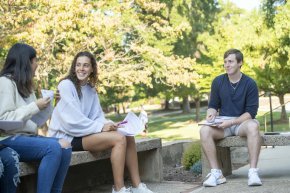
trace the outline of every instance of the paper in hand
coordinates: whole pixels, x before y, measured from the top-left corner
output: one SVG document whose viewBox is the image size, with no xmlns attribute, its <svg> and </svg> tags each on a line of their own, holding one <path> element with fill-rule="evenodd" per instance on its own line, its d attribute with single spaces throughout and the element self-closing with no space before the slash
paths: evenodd
<svg viewBox="0 0 290 193">
<path fill-rule="evenodd" d="M 220 126 L 221 122 L 222 124 L 224 120 L 228 120 L 233 119 L 233 117 L 217 116 L 214 121 L 210 122 L 206 121 L 201 121 L 203 122 L 198 123 L 198 126 L 207 125 L 207 126 L 218 127 L 219 124 Z"/>
<path fill-rule="evenodd" d="M 223 122 L 218 122 L 214 121 L 212 122 L 204 121 L 199 123 L 198 122 L 198 126 L 202 126 L 205 125 L 209 126 L 216 127 Z"/>
<path fill-rule="evenodd" d="M 41 89 L 41 93 L 43 98 L 45 98 L 49 97 L 51 101 L 51 104 L 54 98 L 54 91 L 53 90 L 49 90 Z"/>
<path fill-rule="evenodd" d="M 36 123 L 38 127 L 43 126 L 45 123 L 50 117 L 52 113 L 53 109 L 53 103 L 54 95 L 54 91 L 50 90 L 41 89 L 42 97 L 45 98 L 50 97 L 50 103 L 46 108 L 42 110 L 38 113 L 34 115 L 31 119 L 32 121 Z"/>
<path fill-rule="evenodd" d="M 118 132 L 119 132 L 126 136 L 134 136 L 138 134 L 143 131 L 145 126 L 144 125 L 138 117 L 133 112 L 129 112 L 126 117 L 125 116 L 124 123 L 125 121 L 127 122 L 121 125 L 123 126 L 118 128 Z"/>
</svg>

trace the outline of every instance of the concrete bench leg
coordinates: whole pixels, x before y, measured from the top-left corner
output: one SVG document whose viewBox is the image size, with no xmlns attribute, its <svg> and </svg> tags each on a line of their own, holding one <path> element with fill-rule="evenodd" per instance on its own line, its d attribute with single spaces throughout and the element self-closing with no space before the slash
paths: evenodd
<svg viewBox="0 0 290 193">
<path fill-rule="evenodd" d="M 232 174 L 231 156 L 230 152 L 230 148 L 228 147 L 217 147 L 217 159 L 219 163 L 220 168 L 222 171 L 224 176 L 227 176 Z M 204 179 L 208 173 L 209 173 L 211 168 L 207 159 L 202 149 L 202 178 Z"/>
<path fill-rule="evenodd" d="M 138 153 L 138 159 L 140 176 L 142 181 L 159 182 L 161 182 L 163 179 L 163 170 L 162 153 L 161 148 L 157 148 L 152 150 Z"/>
<path fill-rule="evenodd" d="M 224 176 L 227 176 L 232 174 L 232 169 L 231 156 L 230 147 L 217 147 L 217 158 L 222 171 Z"/>
</svg>

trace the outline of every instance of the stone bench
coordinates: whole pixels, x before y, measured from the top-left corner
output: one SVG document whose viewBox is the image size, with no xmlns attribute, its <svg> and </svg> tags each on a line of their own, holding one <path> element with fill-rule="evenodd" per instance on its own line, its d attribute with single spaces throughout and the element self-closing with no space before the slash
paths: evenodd
<svg viewBox="0 0 290 193">
<path fill-rule="evenodd" d="M 87 151 L 73 152 L 69 169 L 64 186 L 63 192 L 75 192 L 92 188 L 100 184 L 104 183 L 108 183 L 113 184 L 113 180 L 110 159 L 111 150 L 107 150 L 94 155 Z M 153 138 L 151 139 L 148 138 L 144 139 L 136 139 L 136 146 L 138 154 L 139 170 L 142 181 L 161 182 L 163 179 L 163 175 L 162 168 L 163 170 L 162 159 L 162 146 L 160 138 Z M 19 187 L 18 193 L 34 193 L 36 186 L 36 181 L 37 163 L 28 163 L 20 162 L 20 169 L 21 183 Z M 129 176 L 126 173 L 125 176 Z"/>
<path fill-rule="evenodd" d="M 232 136 L 223 139 L 216 142 L 217 152 L 217 158 L 222 171 L 225 176 L 231 175 L 232 173 L 231 151 L 230 150 L 231 147 L 247 147 L 247 139 L 242 137 L 236 136 Z M 264 135 L 264 133 L 261 137 L 262 139 L 262 143 L 261 146 L 289 146 L 290 144 L 290 134 L 286 134 L 280 133 L 282 134 L 274 135 Z M 205 178 L 205 177 L 210 171 L 210 167 L 208 162 L 203 152 L 202 155 L 202 177 Z"/>
</svg>

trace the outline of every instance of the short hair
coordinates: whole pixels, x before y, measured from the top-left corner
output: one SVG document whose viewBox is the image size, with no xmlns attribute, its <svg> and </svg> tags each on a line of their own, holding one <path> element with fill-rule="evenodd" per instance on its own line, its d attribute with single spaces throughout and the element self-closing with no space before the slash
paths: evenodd
<svg viewBox="0 0 290 193">
<path fill-rule="evenodd" d="M 240 50 L 236 49 L 232 49 L 234 48 L 227 50 L 224 54 L 224 59 L 226 58 L 231 54 L 235 54 L 236 58 L 236 59 L 238 63 L 243 62 L 243 54 Z"/>
<path fill-rule="evenodd" d="M 32 46 L 22 43 L 17 43 L 12 46 L 8 52 L 3 68 L 0 73 L 0 76 L 5 76 L 15 81 L 19 93 L 23 98 L 27 98 L 33 91 L 33 74 L 31 66 L 32 59 L 37 57 L 36 56 L 36 51 Z"/>
</svg>

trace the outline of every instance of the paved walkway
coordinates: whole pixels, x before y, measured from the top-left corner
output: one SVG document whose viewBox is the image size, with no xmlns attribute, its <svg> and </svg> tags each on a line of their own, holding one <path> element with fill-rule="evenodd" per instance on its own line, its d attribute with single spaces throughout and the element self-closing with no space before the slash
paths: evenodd
<svg viewBox="0 0 290 193">
<path fill-rule="evenodd" d="M 156 193 L 290 193 L 290 146 L 283 147 L 267 148 L 262 149 L 258 166 L 260 169 L 260 176 L 264 185 L 256 187 L 248 187 L 247 182 L 247 174 L 249 166 L 247 165 L 238 169 L 238 170 L 233 171 L 233 175 L 227 177 L 227 183 L 216 187 L 208 188 L 202 187 L 200 183 L 167 182 L 167 181 L 160 183 L 148 183 L 147 185 L 150 189 Z M 93 191 L 85 192 L 86 193 L 111 193 L 111 185 L 104 185 Z"/>
<path fill-rule="evenodd" d="M 161 183 L 147 183 L 147 185 L 150 189 L 156 193 L 188 193 L 192 191 L 195 188 L 200 186 L 200 184 L 185 183 L 181 182 L 169 181 L 165 181 Z M 111 190 L 112 186 L 110 185 L 103 185 L 92 191 L 82 192 L 83 193 L 110 193 L 113 191 Z"/>
<path fill-rule="evenodd" d="M 264 185 L 256 187 L 248 187 L 247 182 L 247 174 L 249 165 L 242 167 L 237 170 L 233 171 L 233 175 L 227 177 L 227 183 L 211 188 L 207 187 L 207 188 L 201 186 L 201 183 L 187 183 L 170 181 L 165 181 L 161 183 L 148 183 L 147 185 L 150 189 L 156 193 L 290 193 L 290 146 L 283 147 L 276 147 L 274 148 L 270 147 L 262 149 L 258 166 L 260 169 L 260 176 Z M 111 185 L 103 185 L 92 191 L 82 192 L 83 193 L 111 193 Z"/>
<path fill-rule="evenodd" d="M 245 166 L 234 171 L 232 176 L 227 177 L 227 183 L 213 188 L 198 187 L 190 193 L 253 193 L 290 193 L 290 149 L 289 145 L 284 147 L 266 148 L 261 151 L 260 159 L 258 166 L 260 169 L 260 175 L 263 185 L 255 187 L 247 187 L 247 174 L 249 165 Z"/>
</svg>

